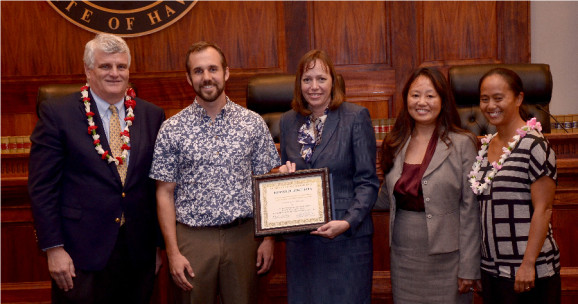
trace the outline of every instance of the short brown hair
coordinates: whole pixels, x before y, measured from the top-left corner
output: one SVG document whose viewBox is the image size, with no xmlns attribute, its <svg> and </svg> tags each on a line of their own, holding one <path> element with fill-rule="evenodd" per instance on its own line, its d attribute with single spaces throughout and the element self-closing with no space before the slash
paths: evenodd
<svg viewBox="0 0 578 304">
<path fill-rule="evenodd" d="M 221 58 L 221 62 L 223 70 L 224 70 L 228 67 L 226 59 L 224 54 L 221 49 L 217 44 L 204 41 L 199 41 L 191 45 L 186 55 L 185 62 L 187 74 L 190 75 L 191 68 L 189 65 L 189 58 L 192 53 L 194 53 L 202 51 L 208 48 L 212 48 L 216 50 L 219 54 Z"/>
<path fill-rule="evenodd" d="M 308 108 L 307 102 L 302 94 L 301 80 L 305 72 L 315 67 L 315 62 L 317 59 L 325 65 L 332 79 L 331 101 L 329 105 L 329 110 L 337 109 L 345 100 L 345 89 L 335 69 L 332 61 L 327 54 L 327 53 L 321 50 L 314 49 L 308 52 L 301 58 L 297 68 L 296 75 L 294 93 L 292 103 L 292 109 L 304 116 L 309 116 L 312 112 Z"/>
</svg>

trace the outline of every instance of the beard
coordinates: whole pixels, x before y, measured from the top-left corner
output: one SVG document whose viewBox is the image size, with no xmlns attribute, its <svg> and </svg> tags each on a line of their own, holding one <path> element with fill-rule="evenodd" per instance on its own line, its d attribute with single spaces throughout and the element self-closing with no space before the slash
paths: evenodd
<svg viewBox="0 0 578 304">
<path fill-rule="evenodd" d="M 194 89 L 196 95 L 204 101 L 207 102 L 214 102 L 217 98 L 221 96 L 224 91 L 224 86 L 219 86 L 218 84 L 214 83 L 211 81 L 205 81 L 201 86 L 201 87 L 195 88 Z M 214 85 L 216 89 L 215 93 L 211 93 L 209 94 L 204 92 L 203 93 L 202 86 L 206 86 L 204 85 Z"/>
</svg>

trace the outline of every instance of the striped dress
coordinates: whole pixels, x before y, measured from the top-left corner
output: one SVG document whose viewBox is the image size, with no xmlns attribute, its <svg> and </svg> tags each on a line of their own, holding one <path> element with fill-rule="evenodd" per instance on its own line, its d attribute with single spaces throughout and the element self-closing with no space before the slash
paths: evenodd
<svg viewBox="0 0 578 304">
<path fill-rule="evenodd" d="M 494 178 L 491 184 L 478 198 L 481 210 L 482 236 L 481 253 L 482 259 L 481 270 L 493 276 L 514 279 L 517 271 L 522 262 L 527 244 L 531 220 L 533 213 L 530 188 L 531 184 L 543 176 L 548 176 L 556 181 L 557 177 L 555 153 L 541 133 L 533 130 L 520 140 Z M 546 238 L 535 264 L 536 270 L 536 278 L 544 278 L 552 276 L 560 271 L 560 255 L 558 246 L 553 237 L 550 223 Z M 492 168 L 487 159 L 487 153 L 481 164 L 482 180 Z"/>
</svg>

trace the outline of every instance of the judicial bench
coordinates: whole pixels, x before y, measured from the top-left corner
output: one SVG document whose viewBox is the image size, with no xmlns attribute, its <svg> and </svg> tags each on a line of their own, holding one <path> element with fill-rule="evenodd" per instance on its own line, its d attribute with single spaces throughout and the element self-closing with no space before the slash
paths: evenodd
<svg viewBox="0 0 578 304">
<path fill-rule="evenodd" d="M 2 154 L 1 171 L 1 297 L 2 303 L 50 303 L 50 277 L 47 270 L 46 256 L 37 248 L 27 188 L 28 154 Z M 555 197 L 552 220 L 554 235 L 561 249 L 562 303 L 578 303 L 578 246 L 574 244 L 578 239 L 578 134 L 546 134 L 557 155 L 558 175 L 558 185 Z M 388 236 L 389 212 L 373 211 L 373 217 L 375 229 L 374 240 L 374 265 L 372 298 L 374 303 L 392 303 L 391 290 Z M 259 285 L 260 290 L 259 303 L 286 303 L 285 246 L 280 238 L 276 245 L 274 266 L 270 272 L 260 278 Z M 173 303 L 171 290 L 175 287 L 168 273 L 166 259 L 157 280 L 152 303 Z M 383 178 L 383 173 L 377 163 L 378 174 Z M 474 303 L 481 303 L 481 299 L 477 295 Z M 382 142 L 378 141 L 378 150 Z"/>
</svg>

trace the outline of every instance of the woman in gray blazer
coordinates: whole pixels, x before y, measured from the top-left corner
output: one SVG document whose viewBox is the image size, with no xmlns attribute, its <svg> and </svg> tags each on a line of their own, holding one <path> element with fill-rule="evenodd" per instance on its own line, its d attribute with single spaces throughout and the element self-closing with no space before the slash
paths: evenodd
<svg viewBox="0 0 578 304">
<path fill-rule="evenodd" d="M 390 208 L 390 233 L 392 290 L 395 303 L 471 303 L 474 281 L 480 278 L 480 233 L 479 208 L 468 183 L 468 175 L 476 156 L 475 138 L 468 132 L 459 128 L 460 121 L 454 101 L 445 78 L 439 71 L 429 68 L 421 68 L 413 73 L 403 89 L 404 106 L 399 113 L 394 127 L 382 144 L 382 168 L 386 176 L 379 193 L 378 208 Z"/>
<path fill-rule="evenodd" d="M 297 170 L 327 167 L 332 177 L 334 219 L 310 233 L 304 233 L 286 237 L 288 303 L 370 303 L 372 282 L 372 235 L 373 231 L 371 211 L 377 197 L 379 182 L 376 173 L 376 142 L 368 109 L 344 101 L 344 86 L 326 52 L 313 50 L 303 56 L 297 70 L 292 110 L 285 112 L 280 121 L 282 162 Z"/>
</svg>

